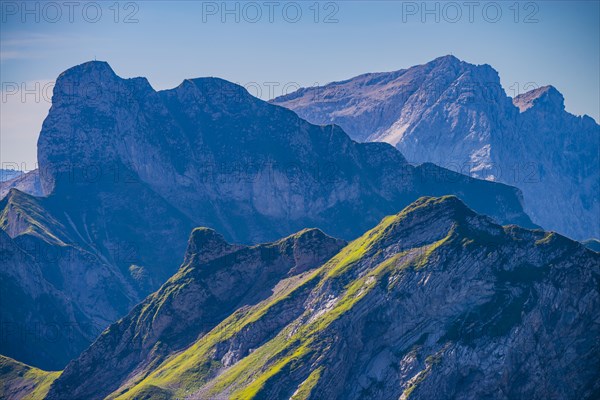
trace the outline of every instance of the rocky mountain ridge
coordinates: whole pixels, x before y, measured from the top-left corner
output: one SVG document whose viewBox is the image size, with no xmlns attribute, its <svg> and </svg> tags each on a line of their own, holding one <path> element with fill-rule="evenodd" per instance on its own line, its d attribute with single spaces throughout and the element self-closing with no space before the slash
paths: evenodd
<svg viewBox="0 0 600 400">
<path fill-rule="evenodd" d="M 395 146 L 413 163 L 431 162 L 462 173 L 519 187 L 523 192 L 525 209 L 535 222 L 548 229 L 557 231 L 579 240 L 600 236 L 600 224 L 591 221 L 600 221 L 600 164 L 598 150 L 600 146 L 600 125 L 588 116 L 575 116 L 566 111 L 562 94 L 553 86 L 542 86 L 510 98 L 502 87 L 498 73 L 489 65 L 474 65 L 446 55 L 425 64 L 393 72 L 366 74 L 320 87 L 305 88 L 271 101 L 295 111 L 300 117 L 317 124 L 339 124 L 354 140 L 387 142 Z"/>
<path fill-rule="evenodd" d="M 114 391 L 134 377 L 148 373 L 168 356 L 189 346 L 237 309 L 251 306 L 281 290 L 282 281 L 293 281 L 328 260 L 344 246 L 345 242 L 331 238 L 316 229 L 302 231 L 280 241 L 250 247 L 230 244 L 219 234 L 210 229 L 202 228 L 192 232 L 182 268 L 161 289 L 136 307 L 128 316 L 109 327 L 81 356 L 69 364 L 55 385 L 49 398 L 75 398 L 100 399 Z"/>
</svg>

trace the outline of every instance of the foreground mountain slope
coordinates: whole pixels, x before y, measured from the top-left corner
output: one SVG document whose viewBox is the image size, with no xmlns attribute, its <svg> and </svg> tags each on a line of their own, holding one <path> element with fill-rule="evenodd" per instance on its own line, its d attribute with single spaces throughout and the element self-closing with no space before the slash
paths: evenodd
<svg viewBox="0 0 600 400">
<path fill-rule="evenodd" d="M 249 247 L 228 244 L 223 237 L 212 230 L 203 228 L 194 230 L 191 235 L 184 263 L 178 272 L 157 292 L 149 297 L 125 317 L 107 329 L 89 349 L 67 366 L 60 379 L 54 386 L 49 398 L 93 399 L 102 398 L 117 389 L 131 377 L 143 375 L 161 362 L 166 356 L 187 347 L 234 311 L 242 307 L 249 307 L 282 290 L 282 282 L 288 281 L 292 282 L 306 272 L 324 263 L 342 248 L 345 242 L 327 236 L 317 229 L 305 230 L 276 242 Z"/>
<path fill-rule="evenodd" d="M 121 79 L 105 62 L 89 62 L 64 71 L 56 81 L 51 107 L 38 140 L 39 180 L 45 197 L 39 199 L 12 188 L 0 203 L 1 227 L 18 243 L 30 243 L 45 250 L 36 260 L 43 270 L 54 271 L 48 279 L 60 292 L 67 294 L 99 332 L 124 314 L 176 272 L 190 233 L 195 226 L 207 226 L 222 232 L 227 239 L 241 244 L 276 240 L 311 225 L 339 237 L 353 239 L 384 217 L 423 195 L 457 194 L 475 209 L 505 223 L 534 226 L 522 209 L 520 192 L 513 187 L 469 178 L 430 164 L 413 168 L 395 148 L 384 143 L 356 144 L 337 126 L 313 126 L 288 110 L 254 98 L 241 87 L 216 78 L 188 79 L 175 89 L 155 92 L 145 78 Z M 57 360 L 63 362 L 84 348 L 75 346 Z M 43 259 L 46 252 L 61 254 L 58 262 Z M 42 366 L 29 358 L 27 364 Z"/>
<path fill-rule="evenodd" d="M 449 398 L 536 399 L 592 399 L 600 393 L 599 371 L 600 329 L 597 311 L 600 306 L 600 256 L 580 244 L 554 233 L 497 225 L 488 218 L 475 213 L 454 197 L 420 199 L 398 214 L 384 219 L 379 225 L 343 249 L 320 268 L 303 275 L 259 303 L 240 308 L 182 352 L 174 353 L 149 374 L 138 374 L 108 398 L 131 399 L 147 398 L 234 399 L 258 398 L 329 399 Z M 81 385 L 87 385 L 83 367 L 79 372 Z M 59 379 L 50 392 L 61 387 Z M 98 363 L 111 363 L 98 358 Z"/>
<path fill-rule="evenodd" d="M 0 355 L 0 397 L 7 400 L 38 400 L 45 397 L 51 384 L 58 376 L 61 372 L 47 372 L 26 365 L 9 358 Z"/>
<path fill-rule="evenodd" d="M 565 111 L 563 96 L 552 86 L 541 87 L 519 95 L 512 99 L 506 95 L 496 71 L 488 65 L 473 65 L 447 55 L 425 64 L 394 72 L 366 74 L 320 87 L 308 88 L 274 99 L 273 103 L 288 107 L 310 122 L 321 124 L 335 123 L 339 125 L 354 139 L 360 141 L 383 141 L 396 146 L 412 163 L 430 162 L 480 178 L 498 181 L 517 186 L 523 191 L 526 211 L 536 223 L 578 239 L 600 236 L 600 224 L 588 222 L 600 220 L 600 165 L 598 151 L 600 147 L 600 126 L 589 116 L 577 117 Z"/>
</svg>

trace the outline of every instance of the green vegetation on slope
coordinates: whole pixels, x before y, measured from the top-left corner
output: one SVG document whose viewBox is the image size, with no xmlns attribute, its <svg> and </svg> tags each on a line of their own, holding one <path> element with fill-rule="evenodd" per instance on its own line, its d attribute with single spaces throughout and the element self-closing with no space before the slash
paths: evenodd
<svg viewBox="0 0 600 400">
<path fill-rule="evenodd" d="M 63 239 L 67 236 L 64 226 L 48 212 L 41 203 L 42 200 L 16 190 L 12 189 L 5 199 L 0 204 L 0 228 L 8 232 L 9 217 L 9 213 L 13 213 L 17 215 L 20 222 L 28 227 L 22 234 L 31 234 L 44 240 L 49 243 L 61 246 L 67 246 Z M 59 236 L 63 236 L 62 240 Z"/>
<path fill-rule="evenodd" d="M 29 366 L 7 357 L 0 355 L 0 398 L 7 399 L 38 400 L 44 398 L 48 391 L 52 382 L 57 379 L 61 372 L 48 372 Z"/>
<path fill-rule="evenodd" d="M 285 290 L 251 308 L 237 311 L 188 349 L 166 361 L 150 375 L 134 385 L 131 389 L 122 391 L 117 399 L 133 399 L 153 387 L 172 390 L 175 396 L 190 394 L 212 379 L 209 385 L 203 389 L 209 397 L 234 389 L 231 399 L 248 399 L 256 397 L 267 384 L 279 374 L 298 367 L 315 352 L 313 344 L 325 329 L 358 303 L 380 281 L 382 276 L 392 270 L 397 270 L 416 265 L 416 261 L 422 250 L 418 249 L 394 255 L 379 264 L 357 279 L 346 282 L 342 292 L 332 308 L 296 329 L 288 326 L 277 335 L 230 367 L 223 369 L 222 365 L 212 359 L 216 346 L 230 339 L 252 324 L 261 320 L 275 307 L 283 302 L 292 301 L 298 296 L 304 299 L 301 293 L 324 286 L 327 282 L 341 280 L 350 265 L 377 254 L 376 244 L 384 238 L 388 228 L 405 215 L 386 217 L 381 224 L 350 244 L 331 260 L 315 271 L 308 274 Z M 315 375 L 313 385 L 319 380 Z"/>
<path fill-rule="evenodd" d="M 324 351 L 322 339 L 330 326 L 351 310 L 389 274 L 407 270 L 416 270 L 425 267 L 433 253 L 458 236 L 452 224 L 444 237 L 428 244 L 385 256 L 383 250 L 395 242 L 394 236 L 399 224 L 403 224 L 406 218 L 420 218 L 420 210 L 446 203 L 450 207 L 441 209 L 454 212 L 454 217 L 461 219 L 468 208 L 454 206 L 459 200 L 452 196 L 441 198 L 421 198 L 398 214 L 384 218 L 380 224 L 343 248 L 336 256 L 316 270 L 307 274 L 255 306 L 239 309 L 215 328 L 187 349 L 169 358 L 146 377 L 142 376 L 127 383 L 112 398 L 135 399 L 146 393 L 160 390 L 162 396 L 166 391 L 175 397 L 197 394 L 209 398 L 222 395 L 235 399 L 248 399 L 260 397 L 281 377 L 288 376 L 290 372 L 304 369 L 314 357 Z M 257 347 L 240 351 L 231 365 L 221 365 L 222 355 L 236 339 L 244 341 L 245 332 L 252 332 L 254 343 L 242 347 Z M 299 372 L 298 390 L 307 381 L 312 371 Z M 285 308 L 287 322 L 278 321 L 276 316 Z M 321 297 L 326 293 L 335 295 L 334 299 Z M 315 375 L 310 382 L 315 386 L 319 378 Z M 273 338 L 270 332 L 278 332 Z M 306 309 L 308 298 L 311 305 Z M 297 311 L 289 311 L 289 307 Z"/>
</svg>

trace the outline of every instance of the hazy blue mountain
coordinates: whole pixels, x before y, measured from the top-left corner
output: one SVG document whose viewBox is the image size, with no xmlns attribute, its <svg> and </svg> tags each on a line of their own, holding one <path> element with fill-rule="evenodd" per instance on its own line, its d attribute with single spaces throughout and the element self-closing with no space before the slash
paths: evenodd
<svg viewBox="0 0 600 400">
<path fill-rule="evenodd" d="M 12 169 L 0 169 L 0 183 L 3 182 L 13 179 L 22 175 L 23 171 Z"/>
<path fill-rule="evenodd" d="M 86 243 L 74 227 L 69 224 L 71 210 L 55 215 L 47 210 L 58 208 L 53 198 L 37 198 L 12 189 L 4 200 L 0 201 L 1 250 L 3 259 L 0 271 L 2 310 L 0 316 L 3 336 L 0 342 L 0 353 L 38 367 L 53 370 L 62 369 L 68 361 L 84 350 L 106 326 L 126 313 L 143 297 L 142 293 L 150 291 L 150 286 L 141 291 L 132 277 L 121 272 L 118 267 L 127 265 L 130 249 L 124 245 L 121 249 L 112 249 L 102 255 L 102 241 L 96 244 Z"/>
<path fill-rule="evenodd" d="M 295 111 L 300 117 L 317 124 L 338 123 L 354 140 L 387 142 L 397 147 L 409 161 L 416 163 L 430 162 L 480 178 L 502 182 L 519 187 L 523 191 L 525 210 L 535 223 L 578 239 L 600 236 L 600 159 L 600 126 L 589 116 L 577 117 L 565 111 L 563 96 L 553 86 L 544 86 L 512 98 L 508 97 L 501 85 L 498 73 L 488 65 L 473 65 L 445 55 L 426 64 L 392 72 L 364 74 L 351 79 L 322 86 L 303 89 L 271 101 Z"/>
<path fill-rule="evenodd" d="M 444 398 L 469 399 L 595 399 L 600 392 L 599 326 L 595 312 L 600 306 L 600 255 L 559 234 L 496 224 L 488 217 L 475 213 L 455 197 L 421 198 L 399 213 L 385 218 L 378 225 L 325 261 L 341 244 L 317 231 L 305 231 L 275 243 L 248 248 L 231 245 L 214 232 L 204 229 L 193 232 L 184 264 L 169 282 L 109 329 L 56 380 L 49 393 L 49 399 L 104 398 L 104 388 L 114 392 L 107 398 L 132 399 L 219 399 L 223 398 L 300 399 L 421 399 Z M 113 378 L 122 376 L 123 364 L 129 373 L 126 380 Z M 245 276 L 257 276 L 255 282 Z"/>
<path fill-rule="evenodd" d="M 0 182 L 0 199 L 3 199 L 11 189 L 15 188 L 22 192 L 36 196 L 42 196 L 42 190 L 39 175 L 39 171 L 37 169 L 22 174 L 20 171 L 10 171 L 13 172 L 19 172 L 15 174 L 10 173 L 5 176 L 11 177 Z"/>
<path fill-rule="evenodd" d="M 456 194 L 477 211 L 491 216 L 500 222 L 534 226 L 522 209 L 520 192 L 514 187 L 473 179 L 430 164 L 414 167 L 407 163 L 401 153 L 386 143 L 357 144 L 337 126 L 315 126 L 301 119 L 291 111 L 254 98 L 241 87 L 216 78 L 188 79 L 175 89 L 156 92 L 144 78 L 124 79 L 117 76 L 106 62 L 88 62 L 65 71 L 57 78 L 50 111 L 44 122 L 38 142 L 39 176 L 43 197 L 33 197 L 13 188 L 0 203 L 0 225 L 27 254 L 43 269 L 46 281 L 70 299 L 82 315 L 70 321 L 89 320 L 97 333 L 120 317 L 147 295 L 161 286 L 178 268 L 190 232 L 198 225 L 216 229 L 232 242 L 253 243 L 271 241 L 309 227 L 316 227 L 343 239 L 353 239 L 382 219 L 423 195 Z M 87 338 L 80 335 L 64 355 L 54 360 L 61 365 L 84 348 Z M 35 354 L 23 360 L 34 366 L 41 365 Z M 14 348 L 13 357 L 27 351 L 23 348 Z M 40 322 L 48 317 L 39 313 Z M 18 320 L 20 313 L 10 311 Z"/>
<path fill-rule="evenodd" d="M 596 252 L 600 252 L 600 240 L 596 239 L 589 239 L 582 242 L 586 247 Z"/>
</svg>

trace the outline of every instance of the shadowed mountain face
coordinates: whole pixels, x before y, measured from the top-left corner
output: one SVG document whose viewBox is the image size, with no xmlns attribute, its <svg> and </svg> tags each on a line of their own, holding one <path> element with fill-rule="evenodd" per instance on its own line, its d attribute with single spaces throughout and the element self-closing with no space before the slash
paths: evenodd
<svg viewBox="0 0 600 400">
<path fill-rule="evenodd" d="M 114 392 L 107 398 L 216 399 L 226 398 L 297 399 L 388 399 L 392 398 L 595 399 L 600 389 L 597 378 L 600 329 L 595 312 L 600 306 L 600 255 L 558 234 L 495 224 L 489 217 L 478 215 L 454 197 L 419 199 L 401 212 L 386 219 L 326 261 L 340 243 L 312 229 L 274 243 L 249 248 L 229 245 L 213 231 L 202 229 L 192 233 L 185 263 L 178 273 L 157 292 L 103 334 L 80 358 L 71 363 L 49 391 L 49 399 L 102 398 L 101 387 Z M 128 379 L 113 380 L 122 365 L 127 365 Z M 245 274 L 256 276 L 253 271 L 262 271 L 253 283 L 245 280 Z"/>
<path fill-rule="evenodd" d="M 338 123 L 354 140 L 387 142 L 397 147 L 409 161 L 417 163 L 430 162 L 476 177 L 502 182 L 519 187 L 523 191 L 526 211 L 536 223 L 578 239 L 600 236 L 600 225 L 589 221 L 600 221 L 600 164 L 598 152 L 600 145 L 600 126 L 589 116 L 577 117 L 565 111 L 563 96 L 552 86 L 541 87 L 511 98 L 506 95 L 496 71 L 488 65 L 475 65 L 463 62 L 452 56 L 445 56 L 426 64 L 395 72 L 366 74 L 348 80 L 319 87 L 303 89 L 271 101 L 293 110 L 309 122 L 321 124 Z"/>
<path fill-rule="evenodd" d="M 146 187 L 199 226 L 213 227 L 232 240 L 245 243 L 272 240 L 310 226 L 317 226 L 339 237 L 351 238 L 373 225 L 384 215 L 406 205 L 421 195 L 436 191 L 460 194 L 473 207 L 503 222 L 530 223 L 520 208 L 517 192 L 508 187 L 483 183 L 454 176 L 439 168 L 415 168 L 407 164 L 400 153 L 385 144 L 358 144 L 352 141 L 336 126 L 313 126 L 289 111 L 254 98 L 241 87 L 216 78 L 188 79 L 175 89 L 155 92 L 144 78 L 120 79 L 104 62 L 91 62 L 68 70 L 59 77 L 55 90 L 52 109 L 44 123 L 38 146 L 38 157 L 42 170 L 41 181 L 44 192 L 68 197 L 83 190 L 94 193 L 108 185 L 110 189 Z"/>
<path fill-rule="evenodd" d="M 71 298 L 48 281 L 53 279 L 53 271 L 48 268 L 52 263 L 41 264 L 24 249 L 40 243 L 31 237 L 21 237 L 16 240 L 11 239 L 4 231 L 0 229 L 0 312 L 1 328 L 0 353 L 28 362 L 35 362 L 39 367 L 49 370 L 61 369 L 70 358 L 78 354 L 72 350 L 84 348 L 90 344 L 102 328 L 93 325 L 93 321 L 79 309 L 80 304 L 73 302 Z M 107 318 L 116 316 L 107 314 Z"/>
<path fill-rule="evenodd" d="M 75 321 L 90 321 L 96 334 L 165 282 L 177 269 L 191 230 L 197 226 L 206 226 L 221 231 L 226 239 L 240 243 L 255 243 L 278 239 L 307 227 L 317 227 L 340 238 L 352 239 L 377 223 L 384 215 L 395 212 L 422 195 L 456 194 L 476 210 L 502 222 L 533 226 L 521 206 L 520 191 L 510 186 L 473 179 L 430 164 L 413 168 L 395 148 L 385 143 L 356 144 L 337 126 L 314 126 L 287 109 L 255 99 L 239 86 L 216 78 L 187 80 L 175 89 L 155 92 L 144 78 L 120 79 L 105 62 L 90 62 L 65 71 L 56 81 L 51 109 L 43 125 L 38 144 L 39 181 L 45 197 L 35 198 L 12 188 L 0 204 L 0 225 L 15 241 L 35 242 L 24 250 L 44 272 L 44 279 L 70 299 L 83 316 Z M 64 355 L 56 358 L 53 367 L 61 367 L 84 348 L 81 334 Z M 23 360 L 37 367 L 41 361 L 33 355 Z M 11 356 L 24 353 L 24 349 L 15 348 Z M 47 259 L 48 252 L 59 256 Z"/>
</svg>

